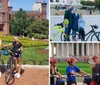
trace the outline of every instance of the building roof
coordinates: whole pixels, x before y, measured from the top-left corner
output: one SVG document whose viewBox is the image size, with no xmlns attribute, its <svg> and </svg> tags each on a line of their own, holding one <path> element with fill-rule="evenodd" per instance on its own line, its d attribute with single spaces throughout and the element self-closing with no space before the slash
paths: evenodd
<svg viewBox="0 0 100 85">
<path fill-rule="evenodd" d="M 39 11 L 26 11 L 27 14 L 41 14 L 41 12 Z M 11 14 L 13 15 L 19 11 L 12 11 Z"/>
</svg>

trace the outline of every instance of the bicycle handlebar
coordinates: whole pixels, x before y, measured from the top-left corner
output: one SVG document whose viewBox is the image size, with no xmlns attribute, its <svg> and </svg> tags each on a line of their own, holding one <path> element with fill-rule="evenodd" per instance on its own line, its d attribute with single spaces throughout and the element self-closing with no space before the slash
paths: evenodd
<svg viewBox="0 0 100 85">
<path fill-rule="evenodd" d="M 61 26 L 63 29 L 63 26 L 64 28 L 63 23 L 59 23 L 54 25 L 55 26 Z"/>
</svg>

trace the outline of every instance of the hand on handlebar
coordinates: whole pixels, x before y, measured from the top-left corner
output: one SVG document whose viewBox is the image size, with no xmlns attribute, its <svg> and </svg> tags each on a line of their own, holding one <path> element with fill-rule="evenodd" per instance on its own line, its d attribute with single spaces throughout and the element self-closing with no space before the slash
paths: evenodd
<svg viewBox="0 0 100 85">
<path fill-rule="evenodd" d="M 77 74 L 78 77 L 82 77 L 84 75 L 80 74 Z"/>
</svg>

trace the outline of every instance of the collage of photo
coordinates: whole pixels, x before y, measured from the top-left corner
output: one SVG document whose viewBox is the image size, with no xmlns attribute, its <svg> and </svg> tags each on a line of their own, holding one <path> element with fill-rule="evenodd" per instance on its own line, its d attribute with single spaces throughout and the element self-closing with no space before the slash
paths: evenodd
<svg viewBox="0 0 100 85">
<path fill-rule="evenodd" d="M 100 85 L 100 0 L 0 0 L 0 85 Z"/>
</svg>

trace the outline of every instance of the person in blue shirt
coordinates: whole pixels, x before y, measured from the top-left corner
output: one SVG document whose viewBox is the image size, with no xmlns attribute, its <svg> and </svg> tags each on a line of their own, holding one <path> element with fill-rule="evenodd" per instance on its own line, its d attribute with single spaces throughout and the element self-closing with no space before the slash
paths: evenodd
<svg viewBox="0 0 100 85">
<path fill-rule="evenodd" d="M 85 30 L 84 32 L 85 24 L 85 20 L 83 19 L 82 12 L 79 16 L 78 25 L 79 39 L 81 38 L 82 41 L 86 40 L 85 39 Z"/>
<path fill-rule="evenodd" d="M 67 79 L 66 77 L 67 85 L 77 85 L 76 82 L 77 84 L 76 77 L 77 76 L 82 76 L 81 74 L 82 74 L 89 75 L 87 73 L 82 70 L 77 66 L 73 65 L 75 64 L 75 59 L 72 57 L 71 57 L 67 59 L 67 61 L 69 65 L 69 66 L 66 67 L 66 71 Z M 80 74 L 78 73 L 82 73 Z"/>
</svg>

